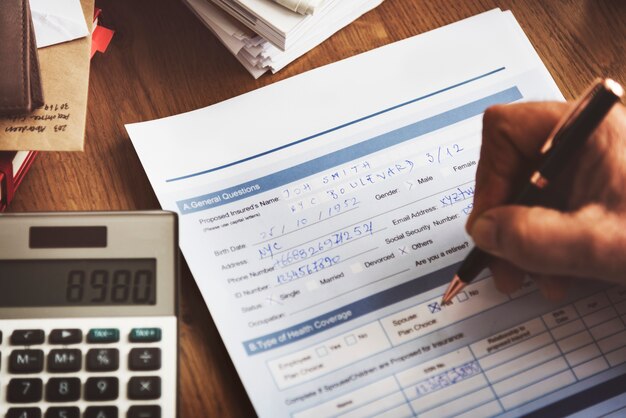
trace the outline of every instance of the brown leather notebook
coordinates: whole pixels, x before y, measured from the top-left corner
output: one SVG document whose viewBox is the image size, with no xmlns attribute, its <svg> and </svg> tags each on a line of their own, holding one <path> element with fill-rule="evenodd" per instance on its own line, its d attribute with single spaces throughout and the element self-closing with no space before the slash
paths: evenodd
<svg viewBox="0 0 626 418">
<path fill-rule="evenodd" d="M 43 105 L 43 101 L 36 42 L 28 0 L 12 0 L 8 1 L 0 1 L 0 53 L 0 116 L 14 116 L 26 114 Z"/>
</svg>

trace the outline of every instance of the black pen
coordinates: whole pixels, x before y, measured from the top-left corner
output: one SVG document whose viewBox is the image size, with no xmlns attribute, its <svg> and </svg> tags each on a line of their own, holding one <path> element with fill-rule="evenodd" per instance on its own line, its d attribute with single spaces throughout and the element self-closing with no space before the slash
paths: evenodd
<svg viewBox="0 0 626 418">
<path fill-rule="evenodd" d="M 559 205 L 555 202 L 550 200 L 549 186 L 564 169 L 574 156 L 582 147 L 616 102 L 620 100 L 624 93 L 624 89 L 616 82 L 610 79 L 598 79 L 592 84 L 572 110 L 566 114 L 548 137 L 541 150 L 542 157 L 538 168 L 531 175 L 528 182 L 520 193 L 509 203 L 517 205 L 555 207 Z M 488 265 L 493 256 L 474 247 L 465 259 L 447 289 L 443 297 L 442 304 L 447 303 L 478 276 Z"/>
</svg>

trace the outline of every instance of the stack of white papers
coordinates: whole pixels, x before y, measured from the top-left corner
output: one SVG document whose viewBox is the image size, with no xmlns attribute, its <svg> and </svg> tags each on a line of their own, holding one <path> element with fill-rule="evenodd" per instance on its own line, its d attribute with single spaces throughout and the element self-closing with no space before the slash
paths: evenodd
<svg viewBox="0 0 626 418">
<path fill-rule="evenodd" d="M 233 6 L 229 0 L 227 7 L 225 0 L 213 0 L 216 4 L 224 8 L 228 13 L 215 5 L 209 0 L 186 0 L 192 10 L 256 79 L 269 70 L 275 73 L 302 55 L 363 14 L 379 5 L 384 0 L 375 0 L 327 1 L 322 8 L 313 15 L 300 15 L 274 3 L 270 0 L 256 0 L 238 1 L 249 6 L 252 11 Z"/>
<path fill-rule="evenodd" d="M 348 12 L 356 17 L 360 16 L 359 10 L 364 2 L 357 0 L 353 0 L 348 2 L 339 0 L 327 0 L 322 5 L 313 15 L 304 15 L 293 12 L 272 0 L 210 0 L 215 4 L 248 27 L 283 50 L 291 49 L 300 38 L 313 31 L 319 31 L 319 26 L 334 15 L 342 13 L 338 9 L 339 5 L 343 7 L 343 12 Z"/>
</svg>

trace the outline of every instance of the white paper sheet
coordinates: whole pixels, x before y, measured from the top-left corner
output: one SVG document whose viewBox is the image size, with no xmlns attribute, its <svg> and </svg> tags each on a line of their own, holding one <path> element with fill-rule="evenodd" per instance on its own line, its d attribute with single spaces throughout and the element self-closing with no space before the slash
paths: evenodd
<svg viewBox="0 0 626 418">
<path fill-rule="evenodd" d="M 30 0 L 31 13 L 37 42 L 37 47 L 40 48 L 84 37 L 88 35 L 88 30 L 79 0 Z"/>
<path fill-rule="evenodd" d="M 258 414 L 262 417 L 471 416 L 518 416 L 545 408 L 578 405 L 567 398 L 576 394 L 590 405 L 602 400 L 584 394 L 612 384 L 611 378 L 626 380 L 626 329 L 621 316 L 626 314 L 626 291 L 598 284 L 577 288 L 559 305 L 545 302 L 530 281 L 512 296 L 497 293 L 487 271 L 448 306 L 439 305 L 443 290 L 472 244 L 464 231 L 465 219 L 471 210 L 483 110 L 490 104 L 563 97 L 511 14 L 494 11 L 318 69 L 210 107 L 164 119 L 126 126 L 162 207 L 180 213 L 180 246 Z"/>
</svg>

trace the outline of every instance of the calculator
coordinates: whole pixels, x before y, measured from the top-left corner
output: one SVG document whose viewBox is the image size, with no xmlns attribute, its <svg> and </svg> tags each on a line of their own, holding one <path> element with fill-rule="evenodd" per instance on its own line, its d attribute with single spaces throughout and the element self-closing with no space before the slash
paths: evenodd
<svg viewBox="0 0 626 418">
<path fill-rule="evenodd" d="M 139 212 L 0 214 L 0 418 L 172 418 L 177 416 L 178 338 L 177 309 L 178 279 L 177 218 L 174 213 L 157 211 Z"/>
</svg>

